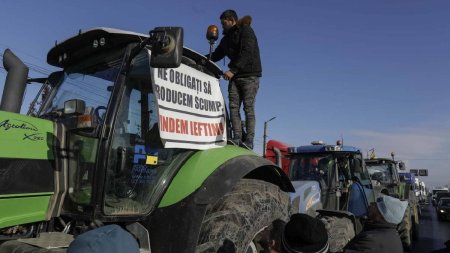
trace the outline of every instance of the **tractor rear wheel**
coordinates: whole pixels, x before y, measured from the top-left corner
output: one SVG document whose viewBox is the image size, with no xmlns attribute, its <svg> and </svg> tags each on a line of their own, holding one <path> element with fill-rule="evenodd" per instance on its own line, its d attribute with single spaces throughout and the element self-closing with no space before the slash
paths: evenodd
<svg viewBox="0 0 450 253">
<path fill-rule="evenodd" d="M 201 229 L 195 253 L 218 252 L 219 248 L 230 247 L 234 247 L 236 252 L 257 252 L 258 245 L 254 240 L 260 232 L 275 220 L 279 219 L 287 221 L 290 215 L 289 211 L 290 203 L 288 194 L 284 192 L 277 186 L 264 181 L 251 179 L 241 179 L 232 190 L 219 199 L 216 203 L 209 205 L 202 222 Z"/>
</svg>

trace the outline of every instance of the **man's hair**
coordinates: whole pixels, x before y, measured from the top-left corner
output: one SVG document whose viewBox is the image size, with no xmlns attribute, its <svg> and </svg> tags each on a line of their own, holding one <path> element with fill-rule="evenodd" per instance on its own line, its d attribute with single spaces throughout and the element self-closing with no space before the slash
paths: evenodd
<svg viewBox="0 0 450 253">
<path fill-rule="evenodd" d="M 279 219 L 273 221 L 271 225 L 270 225 L 264 230 L 260 233 L 260 238 L 258 242 L 264 250 L 264 252 L 269 252 L 269 245 L 271 245 L 272 239 L 275 243 L 274 248 L 277 252 L 282 252 L 282 246 L 281 248 L 282 238 L 282 233 L 283 233 L 286 222 L 283 221 Z"/>
<path fill-rule="evenodd" d="M 278 219 L 274 221 L 273 220 L 272 226 L 273 224 L 273 228 L 271 232 L 271 238 L 275 241 L 275 245 L 274 248 L 279 252 L 281 252 L 281 240 L 283 231 L 286 224 L 284 221 Z"/>
<path fill-rule="evenodd" d="M 226 10 L 220 15 L 220 19 L 223 20 L 223 19 L 228 20 L 233 20 L 237 22 L 238 21 L 238 17 L 235 11 L 231 9 L 227 10 Z"/>
</svg>

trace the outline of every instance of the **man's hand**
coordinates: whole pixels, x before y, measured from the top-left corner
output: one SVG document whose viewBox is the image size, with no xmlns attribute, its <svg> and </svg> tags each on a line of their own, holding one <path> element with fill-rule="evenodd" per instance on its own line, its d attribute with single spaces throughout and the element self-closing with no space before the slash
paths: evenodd
<svg viewBox="0 0 450 253">
<path fill-rule="evenodd" d="M 226 80 L 230 80 L 234 77 L 234 73 L 228 70 L 229 71 L 226 71 L 223 75 L 224 79 Z"/>
</svg>

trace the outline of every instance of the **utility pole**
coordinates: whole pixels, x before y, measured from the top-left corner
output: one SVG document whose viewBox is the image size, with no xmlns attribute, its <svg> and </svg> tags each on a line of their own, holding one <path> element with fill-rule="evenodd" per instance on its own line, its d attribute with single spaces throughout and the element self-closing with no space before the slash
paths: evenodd
<svg viewBox="0 0 450 253">
<path fill-rule="evenodd" d="M 264 122 L 264 126 L 263 143 L 263 156 L 265 159 L 266 155 L 266 146 L 267 130 L 267 126 L 268 122 L 269 122 L 275 119 L 277 117 L 272 117 L 272 118 Z"/>
</svg>

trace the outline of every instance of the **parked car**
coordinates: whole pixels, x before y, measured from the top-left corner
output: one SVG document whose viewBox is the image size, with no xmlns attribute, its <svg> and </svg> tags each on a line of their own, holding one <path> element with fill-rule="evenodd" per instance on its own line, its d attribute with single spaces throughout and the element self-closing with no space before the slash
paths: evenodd
<svg viewBox="0 0 450 253">
<path fill-rule="evenodd" d="M 436 209 L 437 215 L 439 220 L 443 220 L 450 219 L 450 197 L 442 197 L 439 201 L 436 207 Z"/>
</svg>

